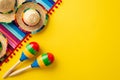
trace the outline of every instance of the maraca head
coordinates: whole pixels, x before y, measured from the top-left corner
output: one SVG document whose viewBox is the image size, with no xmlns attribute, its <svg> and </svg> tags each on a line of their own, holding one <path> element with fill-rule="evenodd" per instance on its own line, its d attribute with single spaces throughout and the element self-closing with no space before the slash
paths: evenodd
<svg viewBox="0 0 120 80">
<path fill-rule="evenodd" d="M 31 43 L 27 44 L 26 48 L 23 50 L 22 55 L 20 59 L 22 61 L 23 61 L 27 59 L 33 58 L 39 50 L 39 47 L 38 43 L 34 42 L 29 42 Z"/>
<path fill-rule="evenodd" d="M 52 62 L 53 64 L 54 58 L 53 54 L 49 53 L 45 53 L 41 55 L 33 62 L 34 63 L 30 66 L 35 67 L 39 67 L 43 68 L 51 64 Z"/>
<path fill-rule="evenodd" d="M 30 53 L 34 55 L 39 51 L 39 47 L 38 43 L 34 42 L 29 43 L 26 47 L 26 48 Z"/>
</svg>

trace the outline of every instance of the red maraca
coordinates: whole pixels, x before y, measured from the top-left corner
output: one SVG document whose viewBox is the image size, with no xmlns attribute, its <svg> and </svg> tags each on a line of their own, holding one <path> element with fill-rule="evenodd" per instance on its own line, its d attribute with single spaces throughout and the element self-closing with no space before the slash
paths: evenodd
<svg viewBox="0 0 120 80">
<path fill-rule="evenodd" d="M 4 78 L 6 78 L 17 66 L 19 64 L 25 60 L 33 58 L 37 53 L 39 51 L 39 47 L 38 43 L 34 42 L 30 42 L 32 43 L 29 43 L 23 51 L 19 61 L 12 67 L 7 71 L 3 77 Z"/>
<path fill-rule="evenodd" d="M 10 74 L 9 76 L 13 76 L 18 74 L 28 69 L 38 67 L 43 68 L 50 65 L 52 62 L 53 64 L 54 58 L 53 54 L 49 53 L 45 53 L 45 54 L 40 55 L 32 64 L 26 67 L 16 71 Z"/>
</svg>

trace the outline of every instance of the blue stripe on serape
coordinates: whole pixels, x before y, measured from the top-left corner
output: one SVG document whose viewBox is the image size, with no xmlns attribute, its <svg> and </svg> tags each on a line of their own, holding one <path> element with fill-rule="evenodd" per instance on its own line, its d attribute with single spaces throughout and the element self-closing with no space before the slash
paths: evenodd
<svg viewBox="0 0 120 80">
<path fill-rule="evenodd" d="M 41 0 L 36 0 L 37 2 L 41 4 L 48 10 L 51 8 L 52 7 L 50 7 L 45 3 Z"/>
<path fill-rule="evenodd" d="M 47 5 L 44 1 L 40 0 L 35 0 L 46 8 L 46 10 L 48 10 L 49 11 L 51 7 Z"/>
<path fill-rule="evenodd" d="M 27 35 L 19 29 L 15 24 L 11 23 L 9 25 L 13 27 L 15 31 L 16 30 L 21 36 L 25 37 Z"/>
<path fill-rule="evenodd" d="M 52 0 L 48 0 L 53 6 L 55 2 Z"/>
<path fill-rule="evenodd" d="M 21 35 L 20 36 L 19 32 L 17 32 L 13 27 L 15 26 L 11 26 L 5 23 L 1 24 L 7 29 L 20 40 L 21 40 L 25 37 Z"/>
<path fill-rule="evenodd" d="M 50 7 L 54 6 L 47 0 L 41 0 L 48 5 Z"/>
</svg>

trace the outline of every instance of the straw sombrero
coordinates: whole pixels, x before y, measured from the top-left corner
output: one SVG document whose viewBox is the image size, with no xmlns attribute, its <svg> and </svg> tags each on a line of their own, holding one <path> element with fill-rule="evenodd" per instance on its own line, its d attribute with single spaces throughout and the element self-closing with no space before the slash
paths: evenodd
<svg viewBox="0 0 120 80">
<path fill-rule="evenodd" d="M 0 58 L 4 56 L 6 54 L 7 46 L 8 43 L 6 38 L 1 32 L 0 34 Z"/>
<path fill-rule="evenodd" d="M 39 31 L 46 25 L 48 18 L 47 12 L 40 4 L 33 2 L 25 2 L 17 9 L 15 19 L 16 22 L 20 28 L 21 29 L 25 31 L 35 33 Z"/>
<path fill-rule="evenodd" d="M 2 23 L 6 22 L 4 23 L 9 23 L 13 21 L 15 18 L 15 11 L 18 6 L 22 4 L 25 0 L 0 0 L 0 22 L 4 22 Z"/>
</svg>

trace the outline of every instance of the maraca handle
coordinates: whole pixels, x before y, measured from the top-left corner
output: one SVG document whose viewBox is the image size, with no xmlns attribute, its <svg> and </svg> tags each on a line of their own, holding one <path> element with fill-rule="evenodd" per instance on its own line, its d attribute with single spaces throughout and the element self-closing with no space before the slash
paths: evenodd
<svg viewBox="0 0 120 80">
<path fill-rule="evenodd" d="M 33 67 L 30 66 L 32 65 L 28 66 L 19 70 L 18 70 L 14 72 L 9 75 L 10 77 L 13 76 L 14 76 L 23 72 L 24 71 L 29 69 Z"/>
<path fill-rule="evenodd" d="M 3 77 L 4 78 L 5 78 L 15 69 L 18 64 L 20 64 L 21 61 L 19 60 L 18 62 L 7 71 Z"/>
</svg>

